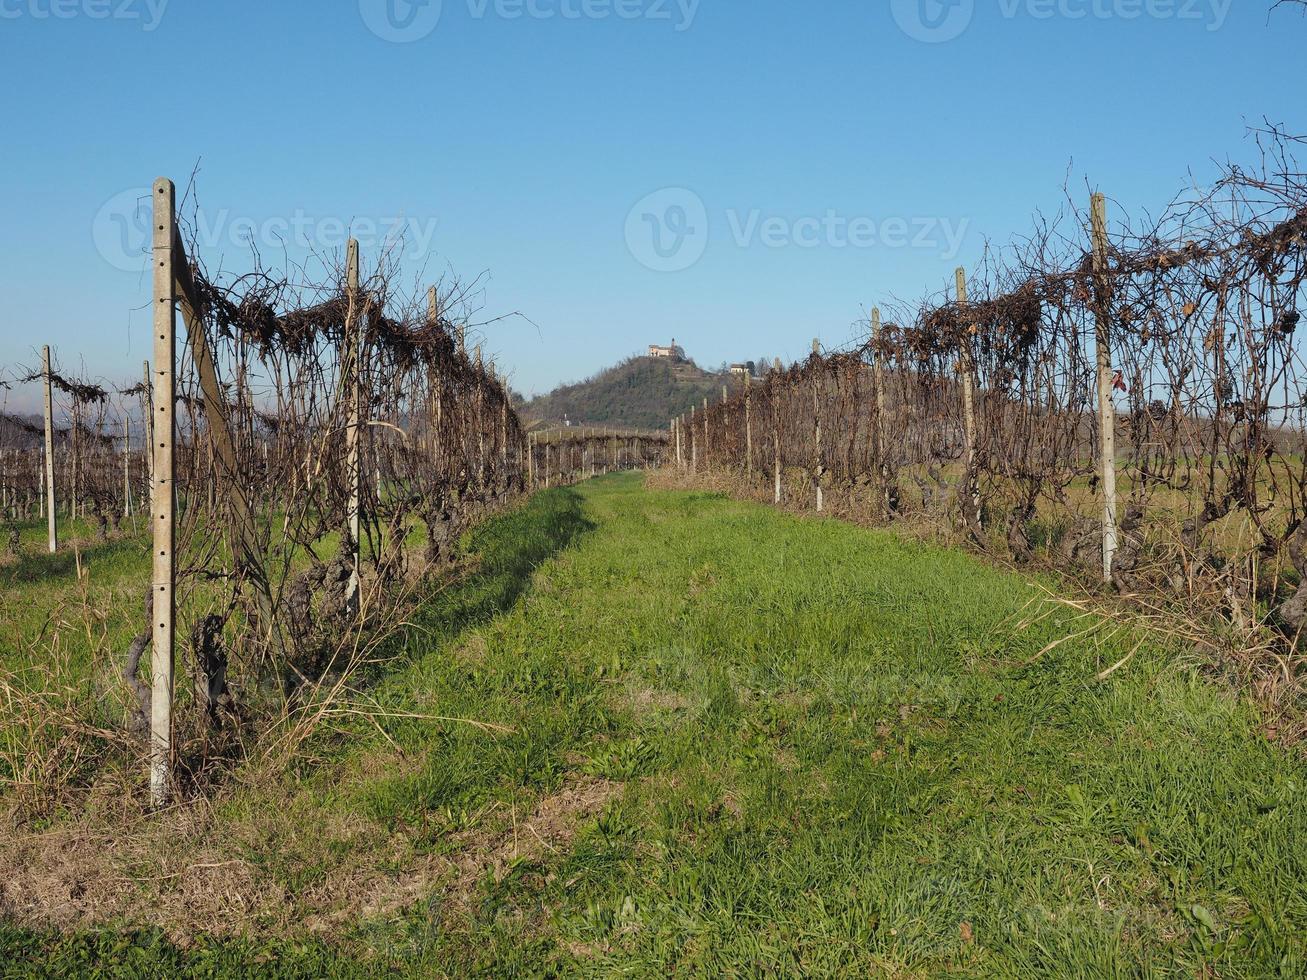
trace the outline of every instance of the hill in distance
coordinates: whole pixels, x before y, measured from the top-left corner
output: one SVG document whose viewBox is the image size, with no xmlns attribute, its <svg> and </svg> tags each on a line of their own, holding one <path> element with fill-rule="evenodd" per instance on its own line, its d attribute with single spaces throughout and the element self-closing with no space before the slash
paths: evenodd
<svg viewBox="0 0 1307 980">
<path fill-rule="evenodd" d="M 730 384 L 729 374 L 705 372 L 691 361 L 639 356 L 630 358 L 579 383 L 561 386 L 550 393 L 530 400 L 521 408 L 527 419 L 548 422 L 570 421 L 574 425 L 610 426 L 627 429 L 666 429 L 671 418 L 702 402 L 705 397 L 713 401 L 720 400 L 723 385 Z"/>
</svg>

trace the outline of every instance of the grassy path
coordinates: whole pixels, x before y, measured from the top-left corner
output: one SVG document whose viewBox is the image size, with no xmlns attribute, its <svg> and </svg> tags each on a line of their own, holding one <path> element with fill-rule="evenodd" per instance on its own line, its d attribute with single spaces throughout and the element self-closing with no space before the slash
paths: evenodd
<svg viewBox="0 0 1307 980">
<path fill-rule="evenodd" d="M 1022 578 L 990 571 L 972 559 L 831 522 L 806 521 L 714 496 L 647 491 L 636 477 L 616 477 L 549 494 L 477 535 L 486 573 L 448 598 L 381 691 L 382 703 L 512 726 L 513 734 L 491 739 L 477 729 L 392 722 L 386 734 L 400 756 L 378 767 L 375 750 L 341 749 L 284 810 L 301 832 L 324 814 L 358 814 L 373 834 L 404 842 L 403 862 L 437 858 L 430 893 L 351 929 L 338 944 L 216 944 L 182 954 L 155 936 L 94 935 L 59 940 L 0 927 L 0 959 L 18 974 L 116 960 L 125 976 L 165 956 L 167 973 L 241 974 L 256 954 L 262 970 L 349 975 L 399 969 L 422 973 L 517 975 L 1299 976 L 1307 972 L 1307 767 L 1264 741 L 1248 708 L 1149 645 L 1104 683 L 1093 677 L 1135 647 L 1127 636 L 1103 645 L 1073 640 L 1037 656 L 1053 640 L 1084 628 L 1061 611 L 1022 631 L 1012 629 L 1033 592 Z M 226 815 L 237 824 L 256 804 L 233 800 Z M 290 901 L 312 894 L 312 881 L 288 890 Z"/>
</svg>

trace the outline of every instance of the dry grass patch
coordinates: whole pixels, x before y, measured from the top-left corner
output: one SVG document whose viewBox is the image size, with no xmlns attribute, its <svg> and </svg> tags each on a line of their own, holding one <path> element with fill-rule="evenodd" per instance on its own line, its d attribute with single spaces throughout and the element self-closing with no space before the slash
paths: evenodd
<svg viewBox="0 0 1307 980">
<path fill-rule="evenodd" d="M 498 881 L 520 860 L 546 860 L 566 854 L 579 829 L 622 791 L 622 783 L 578 776 L 524 812 L 502 805 L 488 809 L 473 828 L 454 835 L 449 853 L 431 854 L 408 833 L 391 833 L 362 815 L 309 809 L 291 795 L 265 798 L 239 822 L 217 817 L 206 805 L 194 804 L 116 824 L 90 818 L 31 834 L 9 829 L 0 834 L 0 917 L 32 927 L 82 930 L 104 926 L 157 927 L 181 945 L 196 935 L 301 938 L 306 932 L 336 937 L 362 921 L 394 915 L 437 894 L 452 908 L 465 908 L 484 879 Z"/>
</svg>

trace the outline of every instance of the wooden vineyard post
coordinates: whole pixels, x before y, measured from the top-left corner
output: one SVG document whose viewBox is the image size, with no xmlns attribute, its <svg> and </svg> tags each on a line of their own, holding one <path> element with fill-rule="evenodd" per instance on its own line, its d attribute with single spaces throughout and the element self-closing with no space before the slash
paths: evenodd
<svg viewBox="0 0 1307 980">
<path fill-rule="evenodd" d="M 361 460 L 361 419 L 362 312 L 359 308 L 360 273 L 359 268 L 359 246 L 357 240 L 350 238 L 347 247 L 347 341 L 348 345 L 346 373 L 348 385 L 345 395 L 348 400 L 348 421 L 346 430 L 347 474 L 349 493 L 347 518 L 351 552 L 351 567 L 346 596 L 347 607 L 350 617 L 357 617 L 360 610 L 361 527 L 360 522 L 362 475 Z"/>
<path fill-rule="evenodd" d="M 674 441 L 675 457 L 675 462 L 678 469 L 682 468 L 681 440 L 680 436 L 679 421 L 676 417 L 671 420 L 670 432 Z"/>
<path fill-rule="evenodd" d="M 509 442 L 508 438 L 509 426 L 509 409 L 507 381 L 501 378 L 501 386 L 504 394 L 501 403 L 500 436 L 500 447 L 501 465 L 503 473 L 503 480 L 507 482 L 509 467 Z"/>
<path fill-rule="evenodd" d="M 429 450 L 434 460 L 439 451 L 439 432 L 441 400 L 441 388 L 438 374 L 434 370 L 429 373 L 432 390 L 431 418 L 429 420 L 429 437 L 428 442 Z M 439 321 L 438 298 L 436 287 L 430 286 L 428 292 L 428 324 L 433 328 L 437 326 Z"/>
<path fill-rule="evenodd" d="M 153 186 L 153 262 L 154 388 L 152 524 L 153 528 L 153 622 L 150 764 L 150 794 L 153 807 L 166 806 L 171 795 L 172 709 L 174 664 L 175 560 L 174 510 L 176 501 L 174 444 L 175 418 L 176 291 L 173 264 L 175 228 L 175 189 L 171 181 L 160 177 Z"/>
<path fill-rule="evenodd" d="M 485 426 L 483 409 L 485 382 L 482 349 L 482 344 L 477 344 L 475 348 L 475 358 L 478 377 L 475 396 L 475 418 L 477 429 L 477 464 L 476 468 L 478 485 L 485 486 L 486 453 L 485 448 Z"/>
<path fill-rule="evenodd" d="M 53 426 L 53 403 L 50 358 L 50 349 L 45 345 L 43 352 L 44 418 L 44 446 L 45 488 L 49 553 L 54 554 L 58 549 L 57 510 L 57 499 L 55 479 Z"/>
<path fill-rule="evenodd" d="M 1116 417 L 1113 395 L 1114 380 L 1111 355 L 1108 262 L 1108 239 L 1105 195 L 1096 192 L 1093 196 L 1091 209 L 1093 268 L 1097 283 L 1096 323 L 1097 393 L 1099 424 L 1099 451 L 1103 494 L 1104 498 L 1102 552 L 1104 582 L 1111 583 L 1114 557 L 1118 547 L 1117 498 L 1115 448 L 1115 431 Z"/>
<path fill-rule="evenodd" d="M 822 480 L 824 475 L 822 445 L 822 432 L 820 402 L 820 375 L 813 378 L 814 459 L 813 464 L 816 510 L 820 514 L 824 508 Z M 814 359 L 820 358 L 820 349 L 819 340 L 814 339 L 812 345 Z"/>
<path fill-rule="evenodd" d="M 535 456 L 535 435 L 532 433 L 527 435 L 527 480 L 529 489 L 534 490 L 535 486 L 534 458 Z"/>
<path fill-rule="evenodd" d="M 976 454 L 977 432 L 975 400 L 975 373 L 974 356 L 969 332 L 964 330 L 960 341 L 959 364 L 963 393 L 964 429 L 964 493 L 971 497 L 971 513 L 978 526 L 980 522 L 979 486 L 976 471 Z M 960 309 L 966 306 L 968 299 L 966 274 L 964 268 L 959 267 L 956 272 L 957 301 Z"/>
<path fill-rule="evenodd" d="M 239 555 L 245 576 L 253 587 L 259 625 L 277 655 L 284 655 L 283 635 L 277 624 L 268 574 L 263 566 L 256 523 L 247 493 L 252 489 L 241 475 L 236 446 L 230 431 L 228 398 L 219 379 L 214 356 L 209 346 L 203 317 L 204 304 L 192 277 L 184 246 L 176 235 L 175 224 L 171 258 L 174 298 L 182 313 L 192 362 L 202 395 L 203 409 L 208 429 L 207 454 L 210 471 L 219 477 L 210 481 L 210 507 L 215 508 L 220 494 L 230 507 L 232 520 L 230 539 Z M 164 394 L 155 388 L 156 403 Z M 341 385 L 347 381 L 342 373 Z"/>
<path fill-rule="evenodd" d="M 884 369 L 881 344 L 883 329 L 880 308 L 872 309 L 873 382 L 875 419 L 873 455 L 879 470 L 881 486 L 882 505 L 888 514 L 889 506 L 889 468 L 887 458 L 887 436 L 886 403 L 884 389 Z"/>
<path fill-rule="evenodd" d="M 782 454 L 780 438 L 779 411 L 779 393 L 776 389 L 777 385 L 769 382 L 771 393 L 771 411 L 772 438 L 774 450 L 774 501 L 778 506 L 782 501 Z M 778 357 L 774 362 L 773 377 L 778 377 L 781 370 L 781 364 Z"/>
</svg>

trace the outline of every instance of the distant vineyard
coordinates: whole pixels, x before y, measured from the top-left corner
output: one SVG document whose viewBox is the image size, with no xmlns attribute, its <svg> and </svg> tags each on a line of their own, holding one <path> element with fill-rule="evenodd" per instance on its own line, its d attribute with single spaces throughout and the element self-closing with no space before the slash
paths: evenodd
<svg viewBox="0 0 1307 980">
<path fill-rule="evenodd" d="M 1212 192 L 1173 207 L 1154 225 L 1109 231 L 1105 202 L 1099 197 L 1068 238 L 1048 226 L 998 264 L 959 280 L 952 297 L 900 309 L 885 323 L 874 310 L 864 345 L 810 359 L 675 419 L 676 455 L 682 467 L 733 474 L 775 500 L 891 521 L 943 520 L 979 548 L 1017 562 L 1042 559 L 1104 579 L 1151 610 L 1220 617 L 1232 628 L 1225 649 L 1260 665 L 1266 684 L 1296 685 L 1293 649 L 1307 621 L 1307 371 L 1300 328 L 1307 274 L 1307 185 L 1276 138 L 1271 165 L 1264 177 L 1233 170 Z"/>
</svg>

